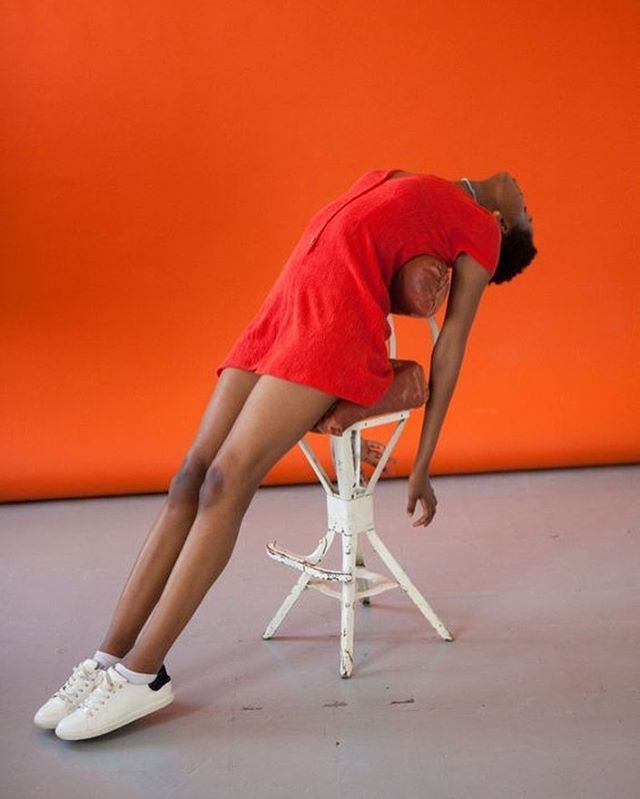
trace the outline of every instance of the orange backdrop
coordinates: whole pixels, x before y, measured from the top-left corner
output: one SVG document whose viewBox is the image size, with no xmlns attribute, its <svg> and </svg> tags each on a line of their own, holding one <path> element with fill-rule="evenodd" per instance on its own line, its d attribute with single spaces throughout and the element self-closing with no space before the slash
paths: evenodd
<svg viewBox="0 0 640 799">
<path fill-rule="evenodd" d="M 534 219 L 539 256 L 529 270 L 510 284 L 487 287 L 433 462 L 433 474 L 638 461 L 639 336 L 638 183 L 637 2 L 429 2 L 422 0 L 315 2 L 210 2 L 54 3 L 19 0 L 3 4 L 1 61 L 2 99 L 2 407 L 0 500 L 11 500 L 164 491 L 193 437 L 215 382 L 214 367 L 257 310 L 311 214 L 368 169 L 393 167 L 477 180 L 505 168 L 517 176 Z M 396 317 L 400 356 L 428 360 L 431 349 L 426 321 Z M 316 480 L 296 446 L 269 473 L 264 484 Z M 407 475 L 416 446 L 423 412 L 414 412 L 397 451 L 396 475 Z"/>
</svg>

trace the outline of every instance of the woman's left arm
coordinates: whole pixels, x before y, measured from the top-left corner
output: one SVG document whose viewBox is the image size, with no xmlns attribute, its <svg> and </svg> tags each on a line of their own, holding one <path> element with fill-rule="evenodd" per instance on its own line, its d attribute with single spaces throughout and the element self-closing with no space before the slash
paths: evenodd
<svg viewBox="0 0 640 799">
<path fill-rule="evenodd" d="M 439 338 L 432 353 L 429 377 L 429 394 L 424 409 L 423 421 L 418 448 L 412 471 L 428 473 L 432 456 L 459 376 L 465 349 L 464 345 L 458 342 L 452 342 L 449 346 L 443 347 Z"/>
<path fill-rule="evenodd" d="M 463 252 L 456 260 L 452 272 L 451 286 L 444 323 L 432 352 L 429 376 L 429 395 L 425 405 L 423 422 L 418 449 L 409 480 L 409 492 L 407 512 L 412 517 L 418 498 L 423 506 L 423 515 L 414 522 L 413 526 L 428 525 L 435 514 L 437 501 L 429 480 L 430 463 L 460 371 L 469 334 L 483 291 L 490 278 L 488 271 L 472 257 Z"/>
<path fill-rule="evenodd" d="M 461 347 L 453 352 L 450 348 L 445 356 L 441 350 L 437 354 L 435 348 L 432 355 L 429 384 L 429 396 L 425 407 L 418 451 L 408 482 L 408 490 L 407 513 L 410 518 L 414 514 L 417 501 L 420 500 L 422 507 L 422 515 L 412 523 L 412 527 L 427 526 L 432 520 L 436 511 L 437 501 L 429 477 L 430 463 L 459 373 L 465 348 Z"/>
</svg>

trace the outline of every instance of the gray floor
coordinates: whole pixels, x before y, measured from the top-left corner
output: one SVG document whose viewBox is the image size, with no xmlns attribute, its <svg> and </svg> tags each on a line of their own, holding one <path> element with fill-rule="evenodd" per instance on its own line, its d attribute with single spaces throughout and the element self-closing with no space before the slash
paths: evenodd
<svg viewBox="0 0 640 799">
<path fill-rule="evenodd" d="M 161 495 L 0 505 L 2 532 L 2 767 L 0 790 L 3 799 L 101 797 L 168 799 L 172 797 L 309 797 L 363 799 L 515 799 L 636 799 L 640 794 L 639 742 L 640 732 L 640 466 L 621 466 L 433 478 L 439 512 L 429 528 L 411 529 L 404 517 L 406 481 L 393 479 L 380 484 L 376 499 L 378 531 L 457 639 L 444 643 L 400 590 L 388 591 L 357 611 L 354 673 L 350 681 L 338 677 L 338 603 L 315 591 L 306 591 L 272 641 L 261 640 L 261 633 L 298 573 L 266 557 L 263 544 L 271 537 L 299 551 L 310 551 L 323 530 L 325 499 L 319 485 L 261 488 L 247 513 L 234 556 L 167 657 L 177 699 L 171 706 L 103 737 L 78 743 L 62 741 L 32 725 L 34 709 L 65 679 L 71 666 L 96 649 L 135 555 L 163 500 Z M 381 570 L 381 563 L 366 544 L 367 565 Z"/>
</svg>

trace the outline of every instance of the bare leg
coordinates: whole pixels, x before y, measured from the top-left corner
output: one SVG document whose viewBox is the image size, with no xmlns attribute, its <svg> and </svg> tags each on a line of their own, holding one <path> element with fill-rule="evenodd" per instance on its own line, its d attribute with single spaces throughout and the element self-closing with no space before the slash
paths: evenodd
<svg viewBox="0 0 640 799">
<path fill-rule="evenodd" d="M 337 398 L 315 388 L 263 374 L 252 391 L 233 426 L 208 469 L 200 492 L 197 516 L 147 626 L 132 649 L 123 660 L 123 664 L 132 670 L 153 673 L 158 671 L 167 653 L 229 560 L 245 513 L 265 474 L 315 423 Z"/>
<path fill-rule="evenodd" d="M 124 587 L 105 637 L 98 648 L 121 658 L 130 650 L 163 591 L 166 581 L 186 539 L 197 512 L 199 491 L 209 466 L 260 376 L 252 372 L 229 367 L 221 372 L 195 438 L 179 470 L 172 479 L 168 494 L 159 514 L 141 549 Z"/>
</svg>

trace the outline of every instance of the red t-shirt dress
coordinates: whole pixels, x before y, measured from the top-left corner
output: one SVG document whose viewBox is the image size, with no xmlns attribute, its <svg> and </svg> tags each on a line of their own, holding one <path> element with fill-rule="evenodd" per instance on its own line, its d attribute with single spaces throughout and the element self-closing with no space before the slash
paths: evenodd
<svg viewBox="0 0 640 799">
<path fill-rule="evenodd" d="M 371 169 L 360 176 L 343 194 L 314 214 L 254 318 L 240 335 L 215 370 L 218 377 L 227 365 L 302 383 L 367 407 L 382 397 L 394 378 L 385 343 L 391 332 L 386 316 L 390 313 L 389 287 L 394 273 L 408 260 L 422 253 L 440 258 L 450 267 L 461 252 L 468 253 L 493 275 L 499 259 L 501 236 L 498 220 L 463 189 L 443 178 L 427 174 L 404 176 L 388 179 L 400 169 Z"/>
</svg>

